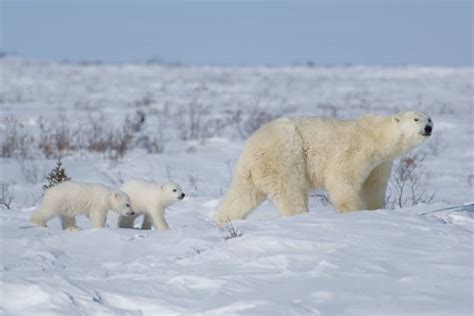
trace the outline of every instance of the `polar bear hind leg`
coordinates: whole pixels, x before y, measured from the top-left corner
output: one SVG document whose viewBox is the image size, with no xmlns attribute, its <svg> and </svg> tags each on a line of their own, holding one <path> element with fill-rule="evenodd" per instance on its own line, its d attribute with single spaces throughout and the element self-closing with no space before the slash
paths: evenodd
<svg viewBox="0 0 474 316">
<path fill-rule="evenodd" d="M 60 218 L 63 230 L 74 231 L 80 230 L 79 229 L 76 225 L 76 222 L 75 217 L 71 216 L 69 216 L 61 215 Z"/>
<path fill-rule="evenodd" d="M 134 228 L 134 224 L 135 220 L 138 216 L 131 216 L 119 215 L 117 219 L 117 227 L 122 228 L 130 228 L 130 229 Z"/>
<path fill-rule="evenodd" d="M 141 228 L 143 230 L 151 230 L 152 226 L 153 226 L 153 222 L 151 216 L 147 214 L 144 214 L 144 216 Z"/>
<path fill-rule="evenodd" d="M 215 222 L 219 225 L 222 225 L 232 220 L 239 219 L 244 219 L 258 206 L 265 200 L 266 196 L 261 192 L 250 182 L 244 181 L 241 179 L 234 179 L 234 180 L 225 197 L 219 206 L 214 217 Z"/>
<path fill-rule="evenodd" d="M 231 187 L 217 210 L 214 219 L 217 224 L 221 225 L 229 220 L 246 218 L 250 213 L 268 197 L 272 200 L 281 215 L 288 216 L 307 212 L 307 195 L 309 188 L 308 180 L 306 176 L 306 164 L 302 140 L 293 122 L 288 119 L 278 119 L 262 127 L 251 136 L 238 162 Z"/>
<path fill-rule="evenodd" d="M 254 160 L 251 168 L 252 178 L 256 188 L 270 198 L 282 216 L 290 216 L 308 212 L 308 192 L 310 187 L 306 173 L 306 163 L 301 138 L 292 124 L 283 122 L 276 128 L 274 128 L 272 132 L 274 136 L 271 146 L 266 152 Z"/>
<path fill-rule="evenodd" d="M 304 169 L 304 162 L 302 158 L 301 161 L 296 162 L 294 161 L 283 168 L 277 166 L 269 168 L 269 166 L 255 170 L 256 178 L 256 186 L 270 198 L 281 216 L 290 216 L 308 212 L 308 196 L 309 186 Z"/>
</svg>

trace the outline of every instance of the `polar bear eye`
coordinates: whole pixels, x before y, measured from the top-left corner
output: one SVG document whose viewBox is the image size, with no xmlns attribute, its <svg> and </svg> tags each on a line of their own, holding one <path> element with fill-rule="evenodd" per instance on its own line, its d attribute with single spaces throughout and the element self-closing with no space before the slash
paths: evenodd
<svg viewBox="0 0 474 316">
<path fill-rule="evenodd" d="M 420 120 L 416 118 L 413 120 L 417 122 Z"/>
<path fill-rule="evenodd" d="M 173 192 L 177 192 L 177 189 L 173 189 Z"/>
<path fill-rule="evenodd" d="M 126 204 L 126 207 L 130 207 L 130 204 Z"/>
</svg>

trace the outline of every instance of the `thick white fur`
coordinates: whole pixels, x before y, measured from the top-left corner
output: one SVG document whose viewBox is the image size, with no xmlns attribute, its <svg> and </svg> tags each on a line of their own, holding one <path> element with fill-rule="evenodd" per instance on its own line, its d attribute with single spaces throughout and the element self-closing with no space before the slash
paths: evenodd
<svg viewBox="0 0 474 316">
<path fill-rule="evenodd" d="M 307 117 L 281 118 L 265 124 L 250 137 L 237 163 L 232 183 L 226 195 L 217 209 L 214 219 L 217 224 L 221 225 L 229 220 L 246 218 L 252 211 L 267 198 L 271 199 L 281 215 L 293 215 L 307 212 L 308 191 L 312 188 L 327 190 L 334 206 L 340 212 L 345 212 L 364 209 L 378 209 L 384 207 L 386 186 L 390 175 L 393 160 L 415 148 L 427 138 L 425 127 L 434 125 L 427 114 L 416 112 L 403 112 L 392 116 L 378 116 L 370 115 L 351 120 L 342 120 Z"/>
<path fill-rule="evenodd" d="M 184 194 L 180 186 L 174 183 L 160 185 L 150 182 L 142 180 L 130 180 L 122 185 L 120 189 L 128 194 L 131 200 L 133 208 L 135 212 L 136 216 L 119 216 L 117 223 L 118 227 L 125 228 L 133 228 L 135 219 L 141 215 L 144 215 L 142 226 L 142 229 L 151 229 L 152 224 L 157 230 L 166 230 L 170 228 L 165 218 L 165 211 L 166 207 L 179 200 L 184 198 Z"/>
<path fill-rule="evenodd" d="M 72 231 L 79 230 L 76 225 L 75 216 L 81 214 L 88 216 L 94 228 L 100 228 L 105 226 L 106 219 L 108 210 L 113 210 L 121 214 L 133 214 L 129 197 L 123 192 L 98 184 L 86 183 L 67 181 L 46 190 L 40 206 L 32 215 L 31 222 L 37 225 L 47 227 L 46 222 L 57 216 L 60 217 L 63 229 Z"/>
</svg>

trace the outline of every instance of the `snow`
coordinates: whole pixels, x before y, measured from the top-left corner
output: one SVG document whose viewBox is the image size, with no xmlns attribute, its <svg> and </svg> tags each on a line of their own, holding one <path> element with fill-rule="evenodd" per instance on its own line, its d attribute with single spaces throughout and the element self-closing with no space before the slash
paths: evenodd
<svg viewBox="0 0 474 316">
<path fill-rule="evenodd" d="M 2 117 L 13 116 L 34 131 L 40 115 L 50 120 L 61 115 L 80 125 L 89 108 L 104 113 L 115 123 L 134 109 L 134 102 L 146 96 L 154 101 L 142 109 L 150 114 L 168 104 L 175 109 L 196 100 L 212 107 L 210 113 L 218 116 L 222 109 L 251 109 L 257 106 L 275 112 L 290 106 L 293 114 L 330 115 L 333 108 L 324 108 L 323 104 L 333 104 L 339 117 L 351 117 L 370 112 L 387 114 L 406 108 L 418 108 L 431 114 L 435 123 L 433 138 L 421 148 L 427 151 L 426 166 L 430 172 L 424 181 L 436 195 L 432 203 L 392 210 L 365 211 L 341 214 L 313 199 L 309 214 L 285 218 L 278 217 L 272 203 L 266 202 L 246 220 L 233 223 L 243 236 L 227 239 L 228 232 L 212 224 L 213 212 L 231 179 L 231 170 L 245 142 L 229 130 L 218 136 L 203 140 L 179 140 L 173 123 L 167 124 L 163 154 L 149 154 L 139 147 L 127 153 L 121 161 L 111 161 L 98 154 L 73 153 L 63 158 L 67 174 L 75 180 L 117 185 L 122 179 L 141 178 L 162 182 L 172 179 L 183 186 L 188 197 L 170 207 L 166 217 L 172 229 L 164 232 L 114 228 L 115 213 L 109 213 L 108 228 L 92 230 L 86 218 L 78 217 L 79 232 L 62 232 L 58 219 L 52 220 L 47 229 L 31 226 L 28 220 L 41 195 L 42 178 L 36 184 L 26 181 L 15 158 L 1 158 L 1 182 L 15 183 L 15 200 L 10 210 L 0 209 L 1 258 L 0 315 L 98 315 L 449 315 L 473 315 L 473 255 L 474 211 L 472 205 L 453 207 L 473 202 L 474 165 L 473 138 L 472 68 L 398 67 L 176 67 L 137 65 L 107 65 L 85 66 L 48 63 L 12 58 L 0 59 Z M 35 162 L 41 172 L 53 168 L 54 160 L 36 156 Z M 152 120 L 147 127 L 147 133 L 157 132 Z"/>
</svg>

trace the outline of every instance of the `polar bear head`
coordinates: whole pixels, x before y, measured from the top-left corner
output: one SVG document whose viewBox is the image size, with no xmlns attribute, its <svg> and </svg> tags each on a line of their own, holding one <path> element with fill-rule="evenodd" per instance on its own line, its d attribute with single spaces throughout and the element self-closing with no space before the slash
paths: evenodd
<svg viewBox="0 0 474 316">
<path fill-rule="evenodd" d="M 128 195 L 126 193 L 117 190 L 113 192 L 112 197 L 111 205 L 111 209 L 117 212 L 122 215 L 129 216 L 135 215 L 135 213 L 131 207 L 131 202 Z"/>
<path fill-rule="evenodd" d="M 166 205 L 170 205 L 178 200 L 182 200 L 185 196 L 185 194 L 182 189 L 178 184 L 172 182 L 170 183 L 161 185 L 160 188 L 160 201 Z"/>
<path fill-rule="evenodd" d="M 408 151 L 414 148 L 426 140 L 432 134 L 433 128 L 433 121 L 427 114 L 420 112 L 408 111 L 410 112 L 402 112 L 392 116 L 392 121 L 395 126 L 395 130 L 397 131 L 397 136 L 400 143 L 403 148 L 402 151 Z"/>
</svg>

